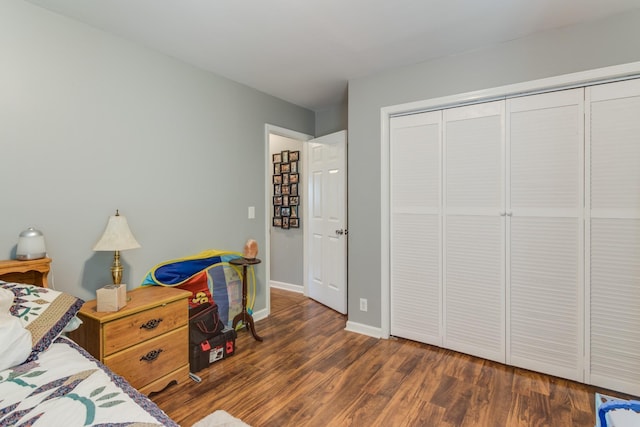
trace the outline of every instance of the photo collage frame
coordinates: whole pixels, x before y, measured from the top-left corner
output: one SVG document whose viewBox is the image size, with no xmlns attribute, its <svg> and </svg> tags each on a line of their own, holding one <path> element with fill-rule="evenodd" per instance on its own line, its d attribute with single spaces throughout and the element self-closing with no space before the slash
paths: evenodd
<svg viewBox="0 0 640 427">
<path fill-rule="evenodd" d="M 273 204 L 274 210 L 272 227 L 285 229 L 296 228 L 300 228 L 299 204 L 300 206 L 299 175 L 299 151 L 294 151 L 285 150 L 272 154 L 273 166 Z"/>
</svg>

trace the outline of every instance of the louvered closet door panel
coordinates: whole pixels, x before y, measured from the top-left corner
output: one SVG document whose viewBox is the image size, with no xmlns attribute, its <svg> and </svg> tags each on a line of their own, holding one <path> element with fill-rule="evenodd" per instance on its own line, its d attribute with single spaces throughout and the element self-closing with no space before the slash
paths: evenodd
<svg viewBox="0 0 640 427">
<path fill-rule="evenodd" d="M 503 156 L 504 132 L 504 101 L 489 103 L 451 109 L 444 111 L 445 128 L 446 186 L 445 194 L 447 214 L 482 215 L 496 216 L 503 207 L 503 178 L 504 160 Z"/>
<path fill-rule="evenodd" d="M 584 302 L 583 283 L 583 211 L 584 89 L 575 89 L 507 100 L 507 145 L 509 154 L 507 196 L 507 363 L 530 369 L 583 382 L 583 308 Z"/>
<path fill-rule="evenodd" d="M 504 248 L 504 217 L 500 216 L 504 203 L 504 155 L 504 101 L 495 102 L 452 109 L 444 111 L 445 182 L 444 205 L 444 347 L 501 362 L 505 362 Z"/>
<path fill-rule="evenodd" d="M 581 226 L 572 218 L 554 218 L 514 217 L 511 222 L 511 286 L 509 294 L 508 364 L 579 381 L 583 380 L 582 362 L 583 336 L 581 289 L 578 289 L 581 263 L 578 257 L 583 252 L 578 252 Z"/>
<path fill-rule="evenodd" d="M 590 296 L 588 303 L 590 326 L 587 330 L 589 366 L 587 372 L 587 382 L 640 396 L 640 81 L 632 80 L 587 88 L 588 116 L 590 122 L 587 153 L 590 157 L 588 174 L 589 196 L 587 203 L 587 237 L 588 241 L 587 262 L 587 273 Z"/>
<path fill-rule="evenodd" d="M 391 159 L 391 311 L 391 334 L 397 336 L 441 346 L 441 141 L 441 112 L 431 112 L 391 119 L 390 155 Z"/>
<path fill-rule="evenodd" d="M 501 282 L 504 266 L 502 257 L 503 237 L 503 223 L 500 217 L 462 215 L 447 217 L 446 235 L 445 329 L 446 327 L 444 346 L 451 349 L 504 363 L 504 292 Z"/>
</svg>

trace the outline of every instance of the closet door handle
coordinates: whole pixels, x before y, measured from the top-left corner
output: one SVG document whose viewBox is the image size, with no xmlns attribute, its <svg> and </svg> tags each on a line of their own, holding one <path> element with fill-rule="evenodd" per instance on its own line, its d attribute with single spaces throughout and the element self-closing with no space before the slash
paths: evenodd
<svg viewBox="0 0 640 427">
<path fill-rule="evenodd" d="M 499 212 L 500 216 L 506 216 L 506 212 L 505 211 L 501 211 Z"/>
<path fill-rule="evenodd" d="M 505 214 L 510 217 L 513 215 L 511 211 L 510 211 Z"/>
</svg>

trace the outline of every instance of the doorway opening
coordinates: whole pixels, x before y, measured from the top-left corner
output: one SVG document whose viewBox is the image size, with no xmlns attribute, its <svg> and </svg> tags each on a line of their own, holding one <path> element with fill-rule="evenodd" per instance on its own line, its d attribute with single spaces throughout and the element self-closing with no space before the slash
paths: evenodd
<svg viewBox="0 0 640 427">
<path fill-rule="evenodd" d="M 295 162 L 294 170 L 298 171 L 295 188 L 295 194 L 301 194 L 301 188 L 306 181 L 305 171 L 302 165 L 305 157 L 306 146 L 305 142 L 313 138 L 309 135 L 272 125 L 265 125 L 265 157 L 266 161 L 265 174 L 265 259 L 267 290 L 267 309 L 271 310 L 270 288 L 274 287 L 305 294 L 305 243 L 304 232 L 305 222 L 298 212 L 303 210 L 296 206 L 294 214 L 298 226 L 292 228 L 290 223 L 286 224 L 287 228 L 283 228 L 282 219 L 282 207 L 283 185 L 281 181 L 283 176 L 282 165 L 287 163 L 287 183 L 284 188 L 287 196 L 287 221 L 291 220 L 291 205 L 289 199 L 292 185 L 289 181 L 291 174 L 291 165 Z M 283 152 L 291 153 L 297 152 L 297 161 L 286 158 L 283 164 L 282 157 Z M 275 183 L 274 176 L 281 182 Z"/>
</svg>

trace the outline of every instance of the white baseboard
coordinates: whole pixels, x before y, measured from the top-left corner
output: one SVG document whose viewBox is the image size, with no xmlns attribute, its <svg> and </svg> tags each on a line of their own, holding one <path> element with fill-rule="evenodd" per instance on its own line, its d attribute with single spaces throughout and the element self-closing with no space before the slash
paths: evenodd
<svg viewBox="0 0 640 427">
<path fill-rule="evenodd" d="M 363 324 L 351 321 L 347 321 L 345 330 L 377 338 L 383 338 L 382 329 Z M 304 286 L 275 281 L 270 281 L 270 286 L 276 288 L 299 293 L 304 294 Z M 267 317 L 268 313 L 255 312 L 253 316 L 255 321 L 256 320 Z M 265 312 L 268 310 L 260 310 Z M 261 315 L 264 317 L 259 317 Z"/>
<path fill-rule="evenodd" d="M 381 338 L 383 337 L 381 328 L 378 328 L 363 324 L 351 321 L 347 321 L 346 325 L 345 330 L 358 333 L 376 338 Z"/>
<path fill-rule="evenodd" d="M 270 315 L 269 310 L 265 308 L 266 309 L 262 309 L 255 312 L 253 312 L 252 316 L 255 322 L 266 318 Z"/>
<path fill-rule="evenodd" d="M 283 282 L 275 281 L 271 280 L 273 281 L 270 281 L 270 287 L 272 287 L 285 290 L 294 292 L 304 294 L 304 286 L 300 285 L 291 284 Z"/>
</svg>

